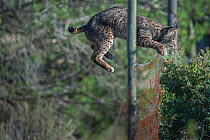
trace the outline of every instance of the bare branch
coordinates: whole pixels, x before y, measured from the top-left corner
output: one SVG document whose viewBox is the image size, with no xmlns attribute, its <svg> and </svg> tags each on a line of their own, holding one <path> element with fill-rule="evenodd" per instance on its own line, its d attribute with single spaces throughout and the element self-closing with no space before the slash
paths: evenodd
<svg viewBox="0 0 210 140">
<path fill-rule="evenodd" d="M 109 108 L 113 108 L 113 105 L 111 105 L 107 103 L 103 103 L 95 101 L 90 102 L 86 102 L 76 101 L 74 100 L 61 98 L 61 102 L 62 101 L 69 104 L 77 104 L 81 105 L 92 104 L 104 105 L 104 106 Z"/>
<path fill-rule="evenodd" d="M 69 92 L 62 92 L 64 93 L 54 94 L 50 94 L 38 96 L 36 97 L 32 96 L 18 97 L 18 96 L 10 98 L 7 96 L 2 96 L 1 95 L 0 100 L 9 101 L 26 101 L 31 100 L 44 99 L 54 97 L 59 97 L 64 96 L 70 94 Z"/>
<path fill-rule="evenodd" d="M 8 96 L 0 96 L 0 100 L 5 101 L 9 103 L 11 103 L 15 101 L 30 101 L 30 100 L 34 101 L 39 99 L 54 98 L 58 98 L 62 101 L 66 103 L 77 104 L 98 104 L 103 105 L 109 108 L 113 108 L 114 105 L 106 102 L 105 100 L 101 99 L 90 94 L 84 93 L 80 93 L 80 95 L 82 95 L 92 99 L 94 101 L 90 102 L 85 102 L 77 101 L 67 98 L 61 98 L 66 95 L 75 94 L 73 93 L 68 92 L 64 92 L 62 93 L 54 94 L 50 94 L 38 96 L 36 97 L 32 96 L 18 97 L 19 96 L 9 98 Z"/>
<path fill-rule="evenodd" d="M 20 10 L 21 10 L 34 3 L 33 1 L 29 1 L 31 2 L 27 2 L 21 5 L 18 5 L 14 8 L 7 8 L 3 9 L 3 7 L 1 7 L 2 9 L 0 11 L 1 14 L 8 12 L 14 12 Z"/>
<path fill-rule="evenodd" d="M 102 99 L 87 93 L 81 92 L 80 94 L 85 96 L 91 98 L 93 101 L 106 106 L 113 107 L 113 105 L 109 103 L 108 103 L 104 100 Z"/>
</svg>

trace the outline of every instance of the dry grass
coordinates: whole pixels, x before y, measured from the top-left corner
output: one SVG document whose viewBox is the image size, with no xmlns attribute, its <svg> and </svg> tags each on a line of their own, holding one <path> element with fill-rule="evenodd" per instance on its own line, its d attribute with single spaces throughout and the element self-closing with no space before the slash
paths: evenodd
<svg viewBox="0 0 210 140">
<path fill-rule="evenodd" d="M 52 99 L 51 100 L 45 101 L 37 101 L 34 103 L 29 103 L 25 101 L 23 102 L 15 103 L 15 106 L 8 106 L 8 104 L 3 102 L 0 102 L 1 107 L 2 107 L 1 111 L 0 134 L 0 139 L 5 140 L 24 140 L 22 139 L 29 140 L 59 140 L 74 139 L 73 135 L 74 129 L 75 131 L 75 126 L 72 120 L 67 118 L 63 115 L 61 116 L 58 112 L 56 108 L 56 103 L 57 102 Z"/>
</svg>

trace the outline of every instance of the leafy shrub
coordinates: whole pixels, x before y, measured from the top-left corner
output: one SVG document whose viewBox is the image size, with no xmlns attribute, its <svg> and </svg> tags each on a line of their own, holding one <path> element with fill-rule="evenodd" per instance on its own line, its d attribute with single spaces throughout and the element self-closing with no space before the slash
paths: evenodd
<svg viewBox="0 0 210 140">
<path fill-rule="evenodd" d="M 175 139 L 186 138 L 190 139 L 198 137 L 203 138 L 209 138 L 210 134 L 210 73 L 209 69 L 210 63 L 210 49 L 207 49 L 204 53 L 204 50 L 198 57 L 194 59 L 188 64 L 175 64 L 171 61 L 166 62 L 162 77 L 161 78 L 161 83 L 164 91 L 164 95 L 162 95 L 160 110 L 162 118 L 160 131 L 159 134 L 161 139 Z"/>
</svg>

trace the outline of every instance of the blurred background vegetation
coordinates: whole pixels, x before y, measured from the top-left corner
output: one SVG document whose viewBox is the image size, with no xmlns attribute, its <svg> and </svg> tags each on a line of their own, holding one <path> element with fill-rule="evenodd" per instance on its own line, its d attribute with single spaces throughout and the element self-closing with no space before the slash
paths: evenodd
<svg viewBox="0 0 210 140">
<path fill-rule="evenodd" d="M 122 6 L 126 7 L 127 1 L 123 0 L 27 0 L 0 0 L 0 96 L 0 139 L 4 139 L 8 140 L 15 139 L 44 139 L 51 140 L 82 139 L 86 140 L 93 139 L 111 139 L 113 131 L 113 125 L 119 109 L 122 103 L 126 101 L 127 87 L 127 61 L 126 44 L 125 40 L 116 39 L 113 46 L 110 51 L 115 55 L 114 61 L 107 60 L 115 69 L 115 73 L 111 74 L 102 69 L 93 63 L 90 58 L 92 51 L 90 48 L 90 44 L 83 34 L 73 35 L 68 33 L 67 29 L 69 25 L 76 27 L 86 24 L 89 19 L 97 13 L 108 8 L 116 6 Z M 207 0 L 190 0 L 192 1 L 178 0 L 178 36 L 179 48 L 183 49 L 184 55 L 180 61 L 186 63 L 196 56 L 199 48 L 203 48 L 209 45 L 210 27 L 210 2 Z M 167 26 L 167 0 L 138 0 L 138 15 L 149 17 Z M 156 53 L 154 50 L 146 48 L 138 48 L 137 57 L 139 63 L 145 63 L 152 59 Z M 122 124 L 116 128 L 118 133 L 117 139 L 126 139 L 126 129 Z M 138 85 L 140 88 L 143 79 L 145 81 L 145 74 L 143 71 L 138 77 Z M 162 130 L 167 133 L 168 130 Z"/>
</svg>

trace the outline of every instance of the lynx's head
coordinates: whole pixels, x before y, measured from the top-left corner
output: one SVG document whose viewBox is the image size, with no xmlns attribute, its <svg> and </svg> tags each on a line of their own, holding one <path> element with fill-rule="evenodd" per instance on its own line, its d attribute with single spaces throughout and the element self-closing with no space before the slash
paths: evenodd
<svg viewBox="0 0 210 140">
<path fill-rule="evenodd" d="M 178 33 L 176 31 L 178 27 L 176 23 L 172 26 L 168 26 L 163 28 L 160 33 L 159 42 L 164 43 L 172 44 L 169 46 L 174 46 L 174 42 L 176 37 L 176 33 Z"/>
</svg>

